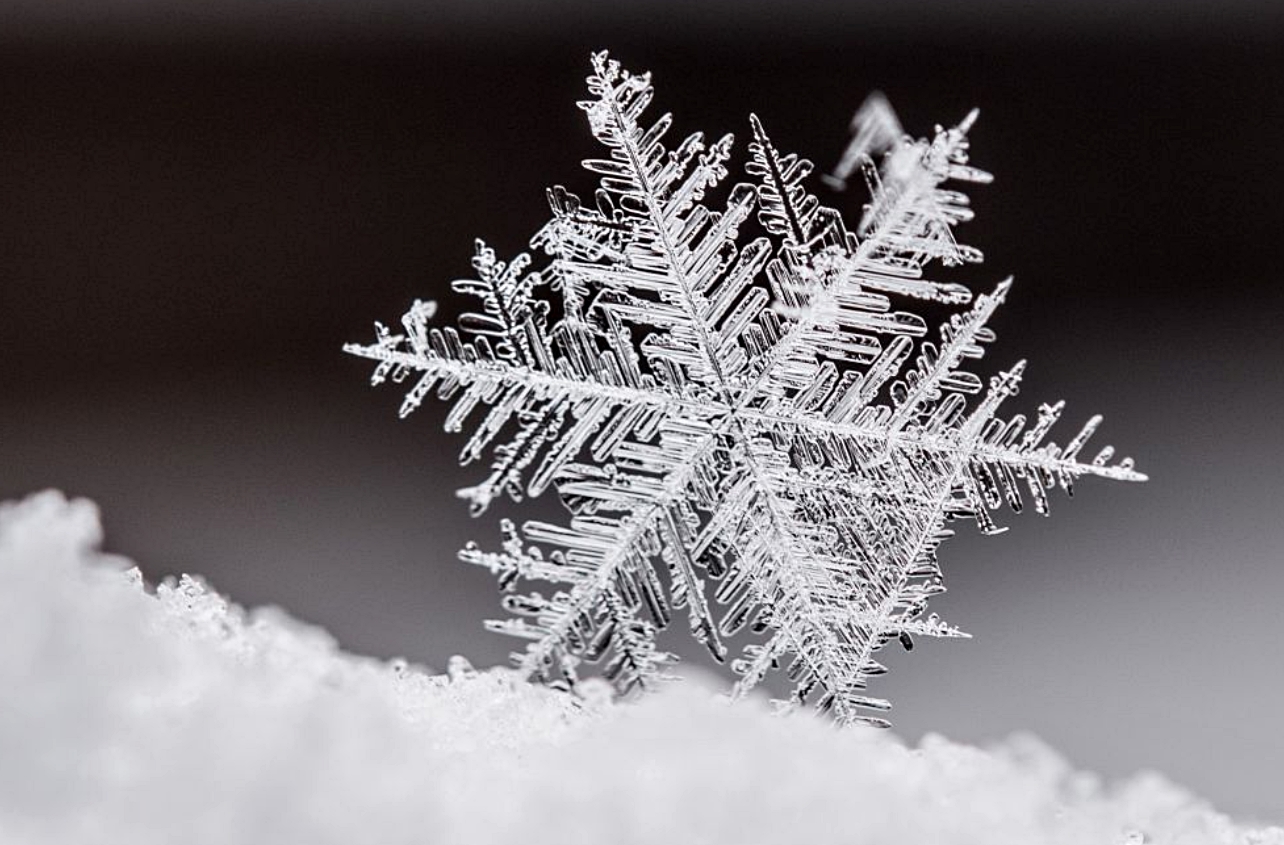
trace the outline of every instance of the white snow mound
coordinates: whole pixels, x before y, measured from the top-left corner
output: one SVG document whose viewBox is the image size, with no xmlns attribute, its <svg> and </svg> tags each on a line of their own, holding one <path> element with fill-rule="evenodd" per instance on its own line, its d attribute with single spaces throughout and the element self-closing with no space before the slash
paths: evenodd
<svg viewBox="0 0 1284 845">
<path fill-rule="evenodd" d="M 504 669 L 476 673 L 459 660 L 448 675 L 341 653 L 327 634 L 270 608 L 245 612 L 189 577 L 148 590 L 128 561 L 99 552 L 101 530 L 94 504 L 46 491 L 0 511 L 0 843 L 185 843 L 307 843 L 478 843 L 728 843 L 970 843 L 1036 845 L 1040 843 L 1250 843 L 1284 845 L 1284 828 L 1243 828 L 1155 774 L 1108 788 L 1029 736 L 984 751 L 931 736 L 911 750 L 887 732 L 837 728 L 817 718 L 773 716 L 754 703 L 729 707 L 699 683 L 683 683 L 636 705 L 616 706 L 597 694 L 584 701 L 522 683 Z"/>
</svg>

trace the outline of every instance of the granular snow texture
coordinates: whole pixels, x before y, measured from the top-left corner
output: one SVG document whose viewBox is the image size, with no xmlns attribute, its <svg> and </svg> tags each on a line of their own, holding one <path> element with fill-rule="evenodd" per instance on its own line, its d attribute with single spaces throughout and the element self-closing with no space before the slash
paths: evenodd
<svg viewBox="0 0 1284 845">
<path fill-rule="evenodd" d="M 98 551 L 101 533 L 95 506 L 47 491 L 0 511 L 0 843 L 163 843 L 169 845 L 416 843 L 587 843 L 901 843 L 1027 845 L 1042 843 L 1284 843 L 1284 829 L 1241 827 L 1156 774 L 1145 774 L 1108 788 L 1031 737 L 1017 737 L 985 751 L 931 736 L 911 750 L 887 732 L 837 728 L 809 716 L 775 717 L 757 702 L 730 707 L 699 683 L 685 682 L 635 704 L 615 705 L 596 687 L 583 700 L 523 683 L 503 669 L 474 673 L 461 660 L 448 674 L 343 654 L 327 634 L 271 608 L 245 612 L 189 577 L 148 590 L 129 562 Z"/>
</svg>

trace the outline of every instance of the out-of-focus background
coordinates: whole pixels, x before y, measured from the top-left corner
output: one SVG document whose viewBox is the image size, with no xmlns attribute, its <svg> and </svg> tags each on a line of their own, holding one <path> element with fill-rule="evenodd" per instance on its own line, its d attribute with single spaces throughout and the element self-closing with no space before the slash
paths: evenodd
<svg viewBox="0 0 1284 845">
<path fill-rule="evenodd" d="M 1154 480 L 1143 486 L 1084 482 L 1076 499 L 1053 501 L 1053 518 L 1006 517 L 1011 533 L 980 539 L 967 527 L 941 551 L 950 591 L 933 606 L 976 639 L 923 643 L 878 685 L 904 737 L 935 731 L 973 743 L 1029 728 L 1084 766 L 1111 775 L 1155 767 L 1237 815 L 1284 821 L 1284 678 L 1282 674 L 1284 349 L 1277 247 L 1284 234 L 1284 6 L 1273 2 L 843 2 L 412 2 L 408 0 L 28 0 L 0 8 L 0 497 L 54 485 L 103 506 L 111 549 L 140 559 L 150 576 L 196 571 L 243 604 L 276 603 L 331 630 L 349 650 L 443 665 L 456 652 L 481 665 L 502 662 L 513 644 L 479 627 L 499 606 L 490 575 L 453 559 L 465 539 L 494 540 L 494 519 L 472 522 L 452 493 L 484 470 L 454 465 L 460 441 L 440 434 L 441 406 L 397 421 L 398 392 L 366 386 L 367 366 L 339 353 L 342 341 L 370 339 L 372 320 L 395 321 L 413 297 L 441 298 L 448 316 L 459 308 L 446 283 L 466 274 L 475 235 L 512 255 L 545 218 L 544 186 L 559 183 L 587 193 L 594 183 L 577 161 L 596 152 L 575 101 L 593 48 L 608 47 L 631 67 L 654 71 L 660 108 L 676 112 L 678 130 L 746 134 L 748 112 L 757 111 L 781 145 L 832 166 L 846 139 L 847 118 L 870 89 L 883 89 L 916 135 L 980 107 L 973 161 L 997 173 L 994 185 L 971 191 L 978 216 L 961 234 L 988 254 L 977 288 L 1016 275 L 988 366 L 1032 360 L 1020 406 L 1067 398 L 1067 428 L 1096 411 L 1107 416 L 1101 437 L 1133 455 Z M 831 199 L 853 212 L 861 194 Z M 678 635 L 668 644 L 700 660 Z"/>
</svg>

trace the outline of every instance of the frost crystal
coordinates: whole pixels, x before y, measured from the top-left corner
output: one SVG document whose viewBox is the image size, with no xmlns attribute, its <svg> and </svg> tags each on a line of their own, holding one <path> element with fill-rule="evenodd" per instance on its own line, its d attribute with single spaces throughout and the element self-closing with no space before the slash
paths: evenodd
<svg viewBox="0 0 1284 845">
<path fill-rule="evenodd" d="M 966 287 L 924 277 L 927 266 L 981 261 L 980 251 L 955 241 L 953 227 L 971 217 L 967 197 L 946 183 L 987 183 L 991 175 L 967 165 L 967 133 L 977 113 L 923 141 L 908 138 L 883 98 L 870 98 L 854 118 L 854 138 L 832 178 L 840 184 L 860 169 L 872 194 L 854 231 L 805 187 L 812 162 L 777 150 L 754 115 L 747 171 L 754 181 L 734 185 L 718 211 L 707 195 L 727 178 L 732 135 L 708 144 L 698 132 L 667 149 L 671 117 L 642 118 L 653 92 L 648 74 L 630 74 L 604 52 L 594 56 L 583 110 L 608 155 L 583 164 L 602 179 L 591 204 L 559 186 L 548 191 L 553 216 L 530 242 L 549 258 L 536 269 L 527 253 L 505 262 L 477 241 L 472 278 L 454 282 L 454 290 L 480 298 L 481 310 L 461 316 L 458 329 L 428 327 L 436 305 L 417 301 L 403 318 L 402 335 L 379 325 L 373 345 L 347 345 L 346 351 L 378 361 L 372 382 L 416 376 L 400 409 L 406 416 L 431 392 L 454 402 L 444 428 L 459 432 L 473 418 L 461 462 L 490 457 L 489 477 L 459 493 L 478 515 L 503 493 L 518 501 L 553 486 L 571 515 L 568 525 L 503 520 L 499 552 L 468 545 L 459 556 L 496 574 L 514 618 L 487 625 L 529 642 L 516 665 L 528 677 L 574 685 L 582 662 L 606 661 L 602 674 L 623 691 L 655 681 L 675 657 L 656 648 L 656 634 L 682 609 L 691 630 L 720 662 L 728 657 L 726 640 L 748 629 L 732 666 L 739 697 L 784 662 L 798 705 L 811 699 L 842 722 L 887 723 L 867 712 L 887 710 L 888 702 L 863 694 L 869 677 L 884 672 L 873 653 L 892 639 L 910 648 L 913 636 L 967 636 L 925 611 L 930 597 L 944 590 L 935 552 L 953 518 L 973 518 L 984 533 L 998 533 L 991 509 L 1023 507 L 1023 487 L 1037 512 L 1047 513 L 1047 489 L 1089 475 L 1144 481 L 1128 458 L 1113 464 L 1110 446 L 1085 462 L 1078 456 L 1101 419 L 1094 416 L 1063 448 L 1045 439 L 1064 406 L 1042 404 L 1035 419 L 997 417 L 1000 404 L 1018 392 L 1024 361 L 984 381 L 964 367 L 995 337 L 987 324 L 1010 290 L 1010 279 L 974 299 Z M 916 301 L 959 306 L 932 341 L 922 317 L 896 304 Z M 551 593 L 514 591 L 519 581 L 555 584 Z"/>
</svg>

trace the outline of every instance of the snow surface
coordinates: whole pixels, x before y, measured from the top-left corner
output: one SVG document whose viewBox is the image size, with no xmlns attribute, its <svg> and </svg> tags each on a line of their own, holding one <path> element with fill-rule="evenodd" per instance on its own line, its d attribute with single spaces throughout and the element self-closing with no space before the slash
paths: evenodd
<svg viewBox="0 0 1284 845">
<path fill-rule="evenodd" d="M 1284 845 L 1284 828 L 1244 828 L 1153 773 L 1107 787 L 1031 737 L 1020 736 L 984 751 L 931 736 L 911 750 L 888 732 L 835 726 L 807 716 L 775 717 L 756 701 L 729 706 L 698 682 L 680 683 L 635 705 L 612 705 L 605 690 L 590 687 L 585 701 L 526 684 L 504 669 L 476 672 L 458 659 L 447 674 L 341 653 L 327 634 L 271 608 L 243 611 L 190 577 L 149 590 L 127 560 L 100 552 L 101 531 L 95 505 L 48 492 L 0 508 L 0 841 L 9 843 L 535 843 L 1021 843 L 1253 843 Z"/>
</svg>

